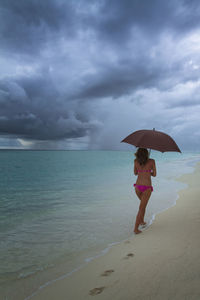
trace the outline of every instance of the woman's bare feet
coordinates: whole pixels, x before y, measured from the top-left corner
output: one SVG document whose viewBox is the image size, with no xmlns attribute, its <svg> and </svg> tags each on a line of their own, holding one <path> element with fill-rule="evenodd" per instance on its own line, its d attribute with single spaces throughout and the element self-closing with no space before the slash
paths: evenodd
<svg viewBox="0 0 200 300">
<path fill-rule="evenodd" d="M 143 232 L 138 229 L 134 229 L 134 233 L 137 234 L 139 234 Z"/>
</svg>

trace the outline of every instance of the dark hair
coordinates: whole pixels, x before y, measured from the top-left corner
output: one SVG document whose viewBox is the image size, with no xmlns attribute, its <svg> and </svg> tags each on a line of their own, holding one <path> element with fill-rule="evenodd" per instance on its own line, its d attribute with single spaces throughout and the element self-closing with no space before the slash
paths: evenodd
<svg viewBox="0 0 200 300">
<path fill-rule="evenodd" d="M 138 148 L 135 154 L 136 158 L 136 159 L 139 163 L 141 165 L 145 165 L 147 162 L 149 158 L 149 154 L 147 149 L 145 148 Z"/>
</svg>

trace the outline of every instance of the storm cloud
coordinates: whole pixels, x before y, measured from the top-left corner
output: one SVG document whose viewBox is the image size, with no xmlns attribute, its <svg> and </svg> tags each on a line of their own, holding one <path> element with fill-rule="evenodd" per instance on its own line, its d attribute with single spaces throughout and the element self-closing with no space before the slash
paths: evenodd
<svg viewBox="0 0 200 300">
<path fill-rule="evenodd" d="M 200 101 L 199 97 L 200 83 L 200 5 L 198 1 L 174 0 L 167 1 L 155 0 L 149 1 L 127 0 L 75 1 L 53 0 L 46 1 L 32 0 L 26 1 L 0 0 L 0 146 L 11 145 L 21 146 L 25 148 L 104 149 L 125 149 L 125 145 L 120 145 L 120 140 L 133 131 L 142 128 L 150 129 L 154 127 L 173 136 L 181 148 L 198 149 L 200 143 L 198 133 L 190 135 L 199 124 Z"/>
</svg>

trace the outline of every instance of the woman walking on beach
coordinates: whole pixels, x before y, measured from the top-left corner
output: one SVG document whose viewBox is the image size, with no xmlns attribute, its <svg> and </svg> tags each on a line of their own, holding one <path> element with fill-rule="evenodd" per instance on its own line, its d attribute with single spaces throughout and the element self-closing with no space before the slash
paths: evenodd
<svg viewBox="0 0 200 300">
<path fill-rule="evenodd" d="M 136 220 L 134 229 L 134 233 L 137 234 L 143 232 L 139 230 L 139 225 L 145 225 L 144 218 L 146 207 L 150 197 L 153 190 L 152 184 L 151 181 L 151 176 L 156 176 L 156 167 L 155 162 L 154 160 L 149 158 L 149 154 L 147 149 L 143 148 L 139 148 L 135 154 L 136 158 L 134 161 L 134 174 L 139 176 L 137 178 L 136 184 L 134 184 L 136 194 L 140 200 L 140 204 L 138 213 L 136 217 Z"/>
</svg>

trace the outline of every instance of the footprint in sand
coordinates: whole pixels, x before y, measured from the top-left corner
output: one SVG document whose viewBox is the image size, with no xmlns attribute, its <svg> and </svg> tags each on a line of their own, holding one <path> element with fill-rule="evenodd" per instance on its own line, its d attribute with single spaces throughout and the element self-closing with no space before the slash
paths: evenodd
<svg viewBox="0 0 200 300">
<path fill-rule="evenodd" d="M 107 276 L 111 275 L 111 273 L 115 272 L 113 271 L 115 270 L 111 269 L 109 270 L 103 271 L 105 272 L 100 275 L 102 276 Z"/>
<path fill-rule="evenodd" d="M 93 296 L 97 295 L 101 293 L 102 293 L 105 288 L 106 287 L 97 287 L 99 288 L 95 288 L 91 290 L 90 290 L 89 294 Z"/>
<path fill-rule="evenodd" d="M 130 242 L 128 239 L 126 242 L 125 240 L 125 244 L 129 244 Z"/>
<path fill-rule="evenodd" d="M 134 255 L 133 253 L 129 253 L 125 256 L 127 257 L 124 257 L 124 259 L 128 259 L 135 256 Z"/>
</svg>

